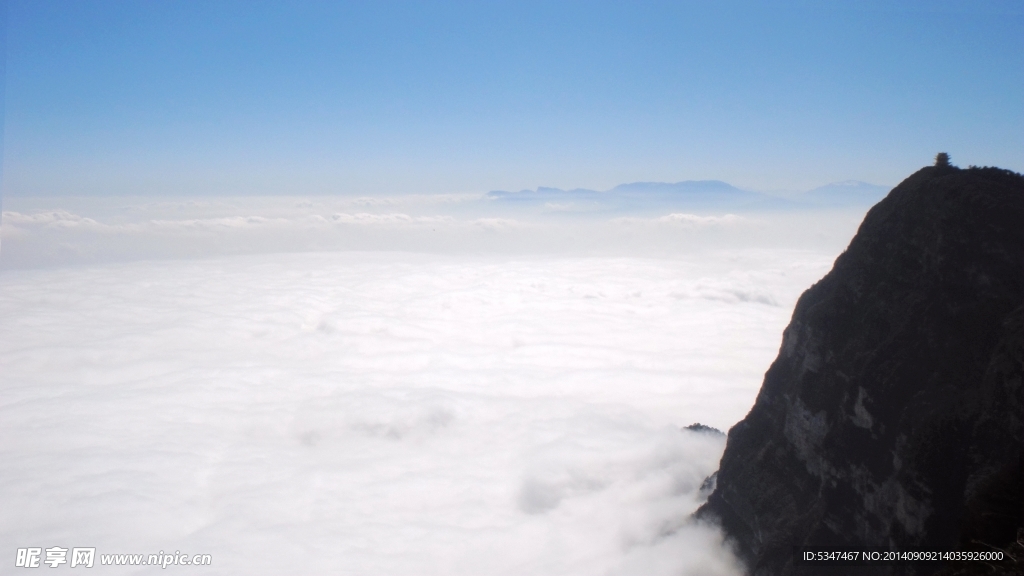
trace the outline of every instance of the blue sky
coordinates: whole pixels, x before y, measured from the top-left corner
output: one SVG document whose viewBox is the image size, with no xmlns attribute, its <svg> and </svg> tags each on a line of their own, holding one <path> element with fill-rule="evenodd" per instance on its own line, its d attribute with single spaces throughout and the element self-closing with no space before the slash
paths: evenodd
<svg viewBox="0 0 1024 576">
<path fill-rule="evenodd" d="M 828 3 L 697 2 L 440 2 L 80 1 L 13 0 L 8 5 L 4 182 L 7 195 L 355 193 L 360 194 L 474 192 L 542 186 L 605 189 L 623 182 L 719 179 L 755 190 L 799 190 L 849 178 L 891 186 L 942 150 L 950 152 L 955 164 L 993 165 L 1024 171 L 1024 10 L 1019 2 Z"/>
</svg>

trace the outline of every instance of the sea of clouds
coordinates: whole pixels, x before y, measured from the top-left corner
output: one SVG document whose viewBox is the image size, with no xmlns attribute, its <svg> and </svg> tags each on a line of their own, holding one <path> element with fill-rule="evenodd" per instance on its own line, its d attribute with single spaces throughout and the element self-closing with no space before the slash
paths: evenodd
<svg viewBox="0 0 1024 576">
<path fill-rule="evenodd" d="M 492 210 L 473 197 L 448 196 L 383 198 L 87 199 L 5 199 L 0 271 L 0 535 L 11 563 L 17 547 L 97 547 L 97 554 L 211 553 L 214 567 L 173 567 L 180 573 L 409 575 L 738 574 L 738 567 L 717 529 L 687 520 L 705 498 L 700 483 L 717 468 L 725 438 L 680 429 L 697 421 L 726 431 L 749 410 L 800 292 L 826 273 L 856 228 L 863 211 L 822 213 L 573 215 Z M 104 573 L 151 573 L 154 567 L 95 567 Z"/>
</svg>

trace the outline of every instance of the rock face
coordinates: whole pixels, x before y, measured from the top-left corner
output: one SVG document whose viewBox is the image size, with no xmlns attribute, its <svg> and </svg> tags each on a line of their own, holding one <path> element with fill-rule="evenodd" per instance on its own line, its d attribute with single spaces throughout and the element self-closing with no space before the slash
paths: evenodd
<svg viewBox="0 0 1024 576">
<path fill-rule="evenodd" d="M 803 294 L 784 333 L 779 355 L 768 370 L 752 411 L 729 432 L 714 491 L 696 515 L 719 522 L 754 575 L 810 574 L 823 568 L 798 564 L 794 547 L 809 545 L 961 548 L 1012 543 L 1022 519 L 1022 352 L 1024 348 L 1024 176 L 995 168 L 962 169 L 935 166 L 915 172 L 868 212 L 858 232 L 829 274 Z M 943 568 L 935 563 L 827 570 L 829 574 L 930 574 Z"/>
</svg>

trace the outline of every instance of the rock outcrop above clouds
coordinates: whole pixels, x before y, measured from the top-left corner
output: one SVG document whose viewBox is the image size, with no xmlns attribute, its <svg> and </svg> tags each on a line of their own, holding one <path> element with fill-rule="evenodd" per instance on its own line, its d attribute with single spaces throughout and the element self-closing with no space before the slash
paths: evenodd
<svg viewBox="0 0 1024 576">
<path fill-rule="evenodd" d="M 876 546 L 905 551 L 917 546 L 954 550 L 1003 548 L 1013 543 L 1022 524 L 1022 352 L 1024 348 L 1024 176 L 1003 169 L 933 166 L 915 172 L 868 212 L 859 230 L 830 273 L 803 294 L 784 333 L 781 348 L 747 417 L 730 430 L 714 489 L 697 516 L 719 522 L 753 575 L 811 574 L 823 568 L 798 564 L 795 546 Z M 928 574 L 957 568 L 932 563 L 830 568 L 828 574 Z"/>
</svg>

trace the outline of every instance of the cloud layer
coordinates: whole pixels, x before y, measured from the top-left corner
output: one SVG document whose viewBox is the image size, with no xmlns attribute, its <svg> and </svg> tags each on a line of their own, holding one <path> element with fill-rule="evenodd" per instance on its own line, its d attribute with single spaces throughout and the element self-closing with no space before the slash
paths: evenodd
<svg viewBox="0 0 1024 576">
<path fill-rule="evenodd" d="M 0 493 L 5 501 L 0 537 L 12 546 L 96 546 L 99 553 L 170 551 L 212 554 L 217 571 L 253 574 L 310 573 L 367 574 L 736 574 L 736 566 L 714 529 L 684 523 L 700 501 L 699 484 L 718 465 L 723 439 L 679 430 L 695 420 L 724 429 L 741 418 L 752 402 L 798 293 L 827 270 L 834 255 L 825 251 L 749 248 L 713 250 L 678 258 L 459 255 L 365 252 L 259 255 L 6 271 L 0 275 Z M 23 230 L 135 226 L 61 214 L 36 213 L 13 220 Z M 178 219 L 175 230 L 280 226 L 275 220 L 241 221 Z"/>
<path fill-rule="evenodd" d="M 347 250 L 408 251 L 441 254 L 468 254 L 672 256 L 726 247 L 805 248 L 839 251 L 853 233 L 864 210 L 729 213 L 716 211 L 694 213 L 676 210 L 626 213 L 498 202 L 475 195 L 435 195 L 369 198 L 351 197 L 260 197 L 207 199 L 77 198 L 11 198 L 5 202 L 0 229 L 0 268 L 12 269 L 152 259 L 208 257 L 217 255 Z"/>
</svg>

